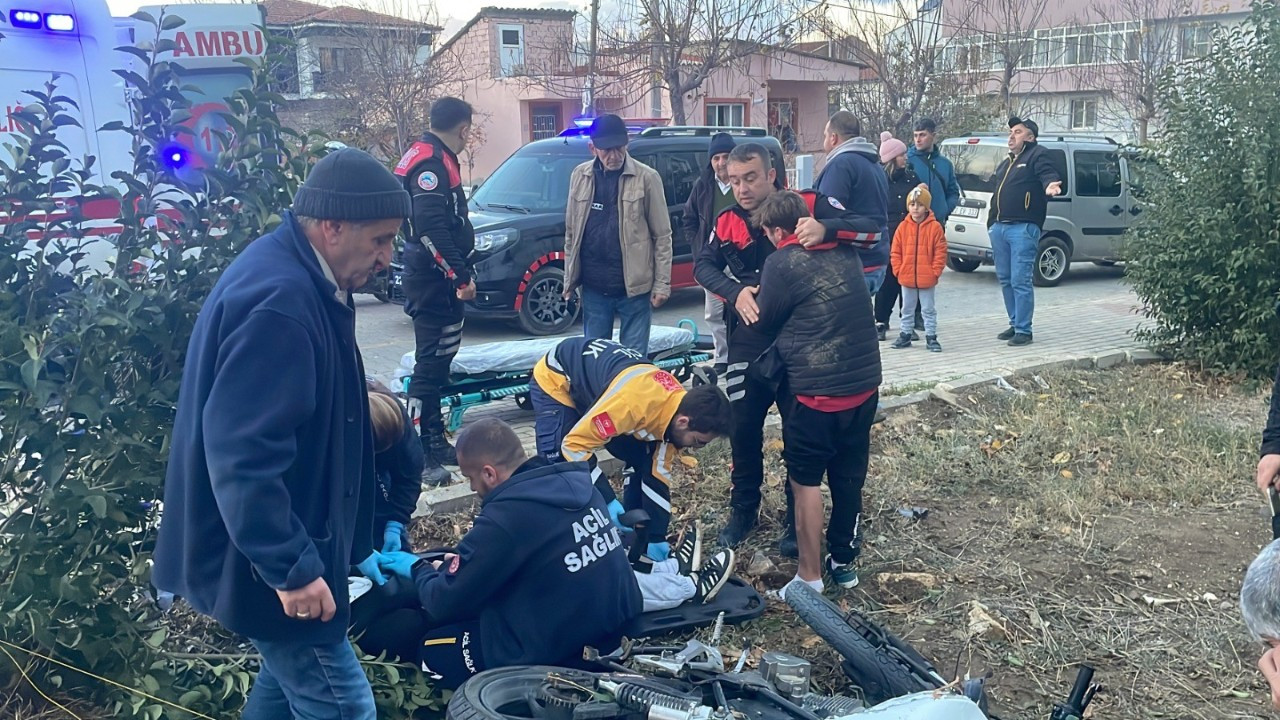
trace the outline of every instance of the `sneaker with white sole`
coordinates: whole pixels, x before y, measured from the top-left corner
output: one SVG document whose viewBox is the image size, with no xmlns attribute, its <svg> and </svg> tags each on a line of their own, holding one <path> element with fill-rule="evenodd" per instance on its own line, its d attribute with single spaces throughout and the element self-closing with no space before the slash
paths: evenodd
<svg viewBox="0 0 1280 720">
<path fill-rule="evenodd" d="M 695 521 L 681 536 L 677 545 L 672 551 L 670 556 L 678 561 L 679 574 L 688 575 L 701 569 L 701 561 L 702 545 L 699 524 Z"/>
<path fill-rule="evenodd" d="M 698 603 L 706 603 L 711 601 L 729 580 L 736 557 L 733 549 L 727 548 L 712 556 L 700 570 L 693 572 L 690 576 L 695 585 L 695 594 L 691 600 Z"/>
<path fill-rule="evenodd" d="M 845 564 L 839 564 L 835 562 L 831 555 L 827 555 L 824 564 L 828 573 L 835 582 L 841 587 L 846 589 L 850 589 L 858 585 L 859 581 L 856 565 L 856 560 Z"/>
</svg>

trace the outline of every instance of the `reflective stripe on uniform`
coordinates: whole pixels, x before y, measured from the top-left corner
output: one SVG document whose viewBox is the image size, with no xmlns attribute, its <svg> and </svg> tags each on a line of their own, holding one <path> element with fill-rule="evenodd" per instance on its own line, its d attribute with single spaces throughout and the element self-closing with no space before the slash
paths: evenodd
<svg viewBox="0 0 1280 720">
<path fill-rule="evenodd" d="M 646 497 L 669 515 L 671 508 L 669 500 L 661 497 L 655 489 L 648 485 L 643 485 L 642 489 Z"/>
</svg>

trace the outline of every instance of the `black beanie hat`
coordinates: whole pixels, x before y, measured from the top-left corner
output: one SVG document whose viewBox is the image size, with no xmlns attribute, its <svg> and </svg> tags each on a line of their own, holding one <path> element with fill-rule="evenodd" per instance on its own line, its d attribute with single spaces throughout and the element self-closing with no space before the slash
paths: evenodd
<svg viewBox="0 0 1280 720">
<path fill-rule="evenodd" d="M 353 148 L 344 148 L 329 153 L 313 167 L 304 183 L 296 192 L 292 208 L 295 215 L 319 219 L 359 221 L 372 220 L 403 219 L 411 215 L 412 205 L 410 196 L 401 183 L 384 165 L 366 152 Z"/>
<path fill-rule="evenodd" d="M 711 157 L 718 154 L 731 152 L 734 148 L 736 144 L 734 138 L 729 133 L 720 132 L 712 136 L 707 156 Z"/>
</svg>

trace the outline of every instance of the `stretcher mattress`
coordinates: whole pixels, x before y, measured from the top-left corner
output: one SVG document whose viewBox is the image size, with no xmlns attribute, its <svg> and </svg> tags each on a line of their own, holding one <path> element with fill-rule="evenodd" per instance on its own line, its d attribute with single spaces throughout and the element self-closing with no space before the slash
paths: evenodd
<svg viewBox="0 0 1280 720">
<path fill-rule="evenodd" d="M 547 337 L 514 341 L 496 342 L 462 347 L 451 363 L 451 377 L 476 376 L 505 373 L 528 373 L 540 359 L 557 346 L 565 338 L 559 337 Z M 649 344 L 650 356 L 684 347 L 692 347 L 696 339 L 694 332 L 685 327 L 652 326 Z M 394 376 L 397 384 L 412 373 L 415 362 L 414 353 L 410 351 L 404 354 Z M 615 330 L 614 341 L 618 341 L 618 334 Z"/>
</svg>

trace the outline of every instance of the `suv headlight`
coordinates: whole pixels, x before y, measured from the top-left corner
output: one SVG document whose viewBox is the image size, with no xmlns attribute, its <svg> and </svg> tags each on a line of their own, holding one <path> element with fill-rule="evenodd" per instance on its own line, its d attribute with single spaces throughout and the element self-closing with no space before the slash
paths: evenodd
<svg viewBox="0 0 1280 720">
<path fill-rule="evenodd" d="M 519 232 L 513 227 L 479 233 L 475 238 L 475 248 L 476 252 L 490 253 L 502 250 L 512 245 L 518 240 Z"/>
</svg>

